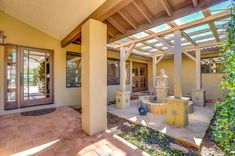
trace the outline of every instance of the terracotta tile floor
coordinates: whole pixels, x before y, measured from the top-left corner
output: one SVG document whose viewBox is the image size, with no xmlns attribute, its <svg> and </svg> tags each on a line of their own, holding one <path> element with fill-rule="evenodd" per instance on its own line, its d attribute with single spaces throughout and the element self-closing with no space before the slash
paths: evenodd
<svg viewBox="0 0 235 156">
<path fill-rule="evenodd" d="M 11 155 L 18 156 L 32 155 L 41 156 L 72 156 L 76 155 L 91 156 L 122 156 L 126 155 L 130 156 L 147 155 L 147 154 L 127 142 L 116 135 L 112 135 L 107 132 L 100 133 L 94 136 L 89 136 L 81 130 L 81 115 L 72 109 L 68 107 L 57 108 L 55 112 L 49 114 L 38 116 L 33 117 L 23 116 L 19 114 L 7 115 L 0 117 L 0 156 L 7 156 Z"/>
</svg>

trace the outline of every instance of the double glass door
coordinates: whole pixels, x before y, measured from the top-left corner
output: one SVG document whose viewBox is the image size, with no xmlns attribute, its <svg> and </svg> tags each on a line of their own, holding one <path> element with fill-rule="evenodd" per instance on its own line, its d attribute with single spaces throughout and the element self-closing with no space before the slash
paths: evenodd
<svg viewBox="0 0 235 156">
<path fill-rule="evenodd" d="M 40 49 L 23 47 L 11 45 L 7 45 L 5 51 L 5 99 L 5 110 L 40 105 L 53 103 L 53 74 L 52 76 L 53 70 L 53 52 L 49 50 L 44 50 Z"/>
<path fill-rule="evenodd" d="M 147 64 L 141 63 L 133 62 L 132 67 L 132 83 L 133 81 L 132 87 L 132 91 L 135 92 L 142 91 L 146 91 L 148 89 L 147 84 Z"/>
</svg>

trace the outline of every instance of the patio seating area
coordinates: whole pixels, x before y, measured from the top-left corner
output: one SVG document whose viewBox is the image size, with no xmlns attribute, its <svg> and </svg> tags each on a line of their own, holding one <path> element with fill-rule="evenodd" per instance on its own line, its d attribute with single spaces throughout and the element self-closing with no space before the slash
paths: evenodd
<svg viewBox="0 0 235 156">
<path fill-rule="evenodd" d="M 187 144 L 198 148 L 199 147 L 207 129 L 212 118 L 214 113 L 213 104 L 206 103 L 206 107 L 193 106 L 194 113 L 188 115 L 189 124 L 184 128 L 178 128 L 172 125 L 167 124 L 166 120 L 164 115 L 158 115 L 150 113 L 149 113 L 145 116 L 141 116 L 138 111 L 139 105 L 139 101 L 137 100 L 132 100 L 131 103 L 131 107 L 128 109 L 124 109 L 124 110 L 116 108 L 116 107 L 117 106 L 113 105 L 108 106 L 108 112 L 128 120 L 139 124 L 144 125 L 158 131 L 165 133 L 179 141 L 183 142 Z"/>
</svg>

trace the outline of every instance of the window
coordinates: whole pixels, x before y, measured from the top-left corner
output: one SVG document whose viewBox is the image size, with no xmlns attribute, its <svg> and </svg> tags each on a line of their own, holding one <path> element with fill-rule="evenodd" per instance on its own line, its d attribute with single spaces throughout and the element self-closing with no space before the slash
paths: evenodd
<svg viewBox="0 0 235 156">
<path fill-rule="evenodd" d="M 219 57 L 211 57 L 209 58 L 203 58 L 202 60 L 201 69 L 201 73 L 222 73 L 221 64 L 221 58 Z"/>
<path fill-rule="evenodd" d="M 67 88 L 72 87 L 80 87 L 81 85 L 81 54 L 74 52 L 67 52 L 66 59 L 66 86 Z"/>
<path fill-rule="evenodd" d="M 110 85 L 119 85 L 120 83 L 120 67 L 119 60 L 117 59 L 108 58 L 107 63 L 107 84 Z M 126 82 L 128 85 L 130 82 L 130 62 L 126 62 L 126 67 L 127 75 L 126 73 L 127 77 Z"/>
</svg>

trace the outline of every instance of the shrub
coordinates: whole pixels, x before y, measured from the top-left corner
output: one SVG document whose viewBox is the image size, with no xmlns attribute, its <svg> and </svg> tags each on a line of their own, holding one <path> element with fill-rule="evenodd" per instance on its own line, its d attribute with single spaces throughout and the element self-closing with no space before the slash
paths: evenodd
<svg viewBox="0 0 235 156">
<path fill-rule="evenodd" d="M 212 139 L 221 147 L 225 150 L 227 156 L 228 155 L 235 155 L 235 7 L 234 9 L 233 7 L 232 12 L 231 20 L 227 28 L 228 35 L 228 39 L 224 42 L 221 49 L 222 53 L 223 70 L 226 75 L 223 80 L 221 84 L 222 89 L 224 90 L 226 94 L 224 102 L 218 103 L 216 106 L 216 110 L 217 108 L 214 118 L 214 120 L 211 127 L 212 131 Z"/>
</svg>

